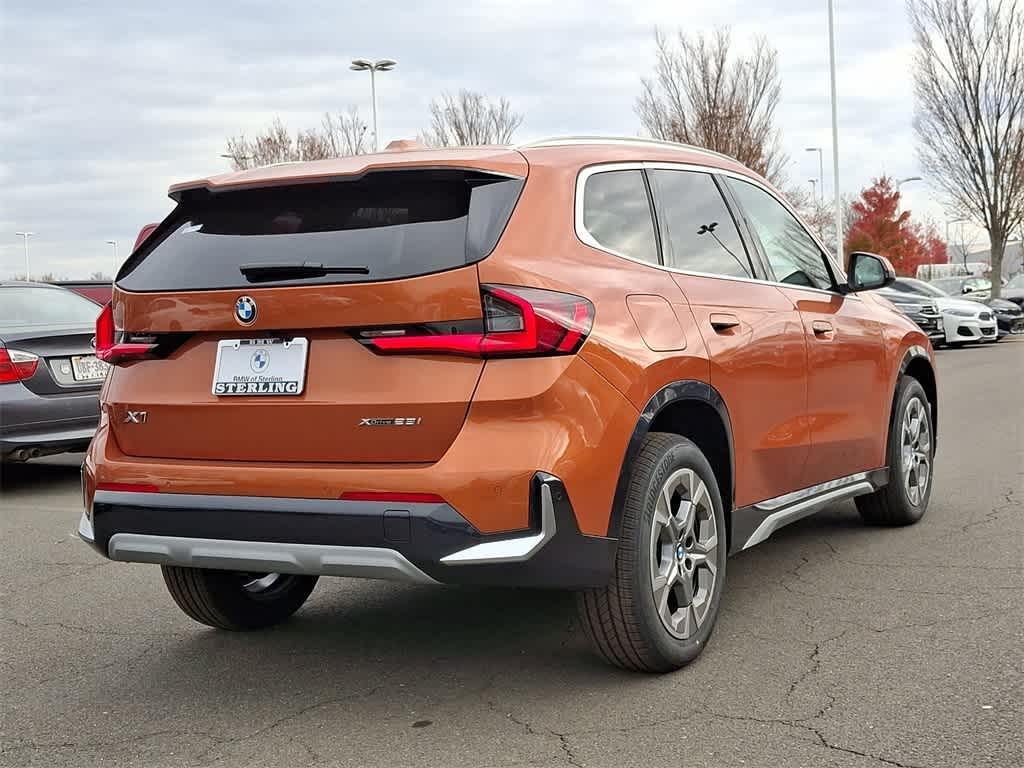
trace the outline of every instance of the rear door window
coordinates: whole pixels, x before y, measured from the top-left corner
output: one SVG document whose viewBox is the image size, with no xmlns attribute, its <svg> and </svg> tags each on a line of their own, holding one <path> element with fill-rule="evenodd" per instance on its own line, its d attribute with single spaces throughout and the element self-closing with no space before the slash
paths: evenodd
<svg viewBox="0 0 1024 768">
<path fill-rule="evenodd" d="M 493 250 L 511 215 L 524 181 L 477 171 L 451 169 L 376 171 L 354 180 L 212 193 L 201 190 L 187 195 L 154 236 L 129 258 L 117 279 L 118 286 L 131 291 L 163 291 L 244 288 L 255 282 L 240 271 L 243 266 L 307 264 L 354 271 L 303 275 L 286 279 L 259 278 L 258 286 L 366 282 L 418 276 L 456 268 L 483 259 Z"/>
<path fill-rule="evenodd" d="M 754 276 L 751 264 L 731 214 L 712 176 L 706 173 L 677 170 L 650 170 L 649 176 L 657 194 L 659 218 L 663 225 L 664 251 L 665 264 L 676 269 L 725 276 L 750 278 Z"/>
<path fill-rule="evenodd" d="M 748 224 L 760 241 L 766 257 L 777 281 L 787 284 L 827 290 L 833 288 L 833 281 L 824 254 L 800 222 L 772 195 L 753 184 L 728 177 L 726 182 L 739 201 Z"/>
<path fill-rule="evenodd" d="M 659 264 L 658 249 L 653 216 L 645 179 L 642 170 L 620 170 L 595 173 L 586 179 L 584 190 L 583 227 L 600 248 L 638 260 L 655 264 Z"/>
</svg>

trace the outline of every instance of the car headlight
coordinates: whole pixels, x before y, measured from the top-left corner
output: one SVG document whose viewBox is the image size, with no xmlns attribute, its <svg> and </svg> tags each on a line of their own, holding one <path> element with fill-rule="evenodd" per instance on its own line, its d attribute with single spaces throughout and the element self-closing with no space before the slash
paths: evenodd
<svg viewBox="0 0 1024 768">
<path fill-rule="evenodd" d="M 943 310 L 948 314 L 960 317 L 976 317 L 978 313 L 976 310 L 971 310 L 955 308 Z"/>
</svg>

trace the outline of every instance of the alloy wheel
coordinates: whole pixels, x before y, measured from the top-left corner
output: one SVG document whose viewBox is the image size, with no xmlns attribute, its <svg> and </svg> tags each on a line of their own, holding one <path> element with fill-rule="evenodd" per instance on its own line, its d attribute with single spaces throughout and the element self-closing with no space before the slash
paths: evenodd
<svg viewBox="0 0 1024 768">
<path fill-rule="evenodd" d="M 930 480 L 931 468 L 931 433 L 927 409 L 920 398 L 914 396 L 908 402 L 904 413 L 901 432 L 901 466 L 904 484 L 908 499 L 914 506 L 919 506 L 924 500 Z"/>
<path fill-rule="evenodd" d="M 665 629 L 676 638 L 687 639 L 698 631 L 707 617 L 715 585 L 721 555 L 718 531 L 711 497 L 703 480 L 691 469 L 680 469 L 671 474 L 659 491 L 652 523 L 651 588 L 655 606 Z"/>
</svg>

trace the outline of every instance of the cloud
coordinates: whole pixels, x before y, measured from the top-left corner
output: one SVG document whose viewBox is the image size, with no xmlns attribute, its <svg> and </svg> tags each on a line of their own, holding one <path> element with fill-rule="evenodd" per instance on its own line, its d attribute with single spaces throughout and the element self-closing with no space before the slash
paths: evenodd
<svg viewBox="0 0 1024 768">
<path fill-rule="evenodd" d="M 680 3 L 676 0 L 643 2 L 564 0 L 560 2 L 415 2 L 243 3 L 47 3 L 6 1 L 0 36 L 4 64 L 0 77 L 0 146 L 4 147 L 0 170 L 0 277 L 23 270 L 18 228 L 39 232 L 30 245 L 35 271 L 55 271 L 73 278 L 110 267 L 111 249 L 104 241 L 116 237 L 125 256 L 141 224 L 162 218 L 171 207 L 165 191 L 171 182 L 228 169 L 220 155 L 227 135 L 256 132 L 277 115 L 294 128 L 317 124 L 323 112 L 355 104 L 369 117 L 368 76 L 347 70 L 353 56 L 393 56 L 399 68 L 379 78 L 382 138 L 413 137 L 426 126 L 429 100 L 441 91 L 466 87 L 508 97 L 526 117 L 517 139 L 569 133 L 638 134 L 640 127 L 633 110 L 641 78 L 651 72 L 654 25 L 697 31 L 731 24 L 738 45 L 760 33 L 779 49 L 784 99 L 778 116 L 795 181 L 817 176 L 817 160 L 804 146 L 830 146 L 825 15 L 820 2 L 789 0 L 759 6 L 727 0 Z M 853 193 L 883 171 L 898 176 L 917 175 L 911 127 L 913 102 L 909 75 L 910 32 L 902 13 L 887 0 L 870 0 L 845 13 L 840 20 L 842 187 Z M 905 189 L 914 207 L 942 213 L 923 185 L 913 190 Z"/>
</svg>

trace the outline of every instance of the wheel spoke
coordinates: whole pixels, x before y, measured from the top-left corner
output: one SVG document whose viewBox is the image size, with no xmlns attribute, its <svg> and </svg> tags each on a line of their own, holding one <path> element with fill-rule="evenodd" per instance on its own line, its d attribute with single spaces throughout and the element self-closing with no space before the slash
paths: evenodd
<svg viewBox="0 0 1024 768">
<path fill-rule="evenodd" d="M 693 588 L 692 575 L 682 572 L 676 584 L 676 588 L 679 594 L 680 600 L 681 605 L 688 605 L 692 602 L 694 593 Z"/>
<path fill-rule="evenodd" d="M 706 486 L 701 480 L 697 479 L 697 486 L 692 496 L 692 510 L 688 520 L 688 526 L 685 530 L 686 535 L 694 535 L 694 524 L 696 521 L 696 512 L 697 508 L 706 509 L 710 509 L 710 502 Z"/>
<path fill-rule="evenodd" d="M 677 517 L 677 511 L 672 508 L 673 490 L 668 483 L 661 492 L 656 510 L 656 519 L 664 526 L 668 527 L 673 538 L 678 538 L 679 534 L 679 525 Z"/>
</svg>

